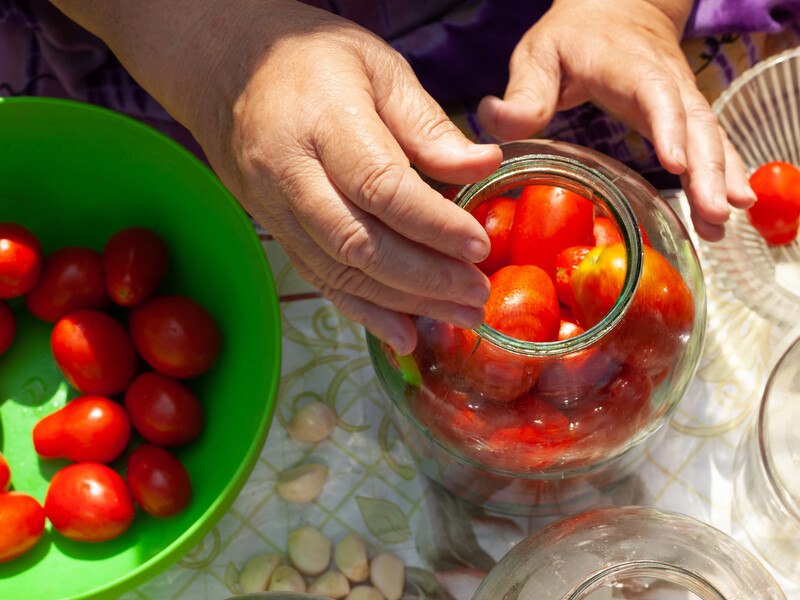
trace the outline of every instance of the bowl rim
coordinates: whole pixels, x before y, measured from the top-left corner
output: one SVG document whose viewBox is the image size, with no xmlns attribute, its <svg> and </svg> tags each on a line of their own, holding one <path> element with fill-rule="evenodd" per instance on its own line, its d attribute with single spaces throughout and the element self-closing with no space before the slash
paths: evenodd
<svg viewBox="0 0 800 600">
<path fill-rule="evenodd" d="M 237 218 L 244 226 L 250 244 L 262 246 L 257 259 L 265 276 L 264 284 L 274 301 L 263 305 L 264 311 L 270 311 L 263 317 L 273 327 L 274 335 L 270 342 L 273 347 L 273 357 L 271 369 L 264 368 L 264 373 L 270 373 L 269 381 L 264 379 L 260 391 L 265 399 L 265 406 L 258 424 L 258 435 L 254 436 L 247 450 L 246 458 L 232 474 L 226 486 L 222 488 L 216 498 L 189 528 L 156 554 L 126 574 L 98 587 L 60 600 L 100 600 L 116 598 L 123 593 L 130 591 L 171 567 L 207 534 L 211 531 L 233 503 L 247 482 L 266 441 L 277 404 L 282 358 L 282 332 L 278 296 L 270 265 L 252 220 L 223 184 L 217 175 L 192 152 L 164 133 L 142 121 L 111 109 L 77 100 L 61 98 L 28 96 L 0 97 L 0 112 L 4 106 L 19 105 L 45 106 L 53 105 L 66 107 L 71 110 L 93 113 L 105 119 L 117 119 L 128 127 L 142 131 L 157 139 L 169 149 L 200 168 L 197 173 L 203 173 L 211 186 L 220 190 L 230 206 L 237 211 Z"/>
</svg>

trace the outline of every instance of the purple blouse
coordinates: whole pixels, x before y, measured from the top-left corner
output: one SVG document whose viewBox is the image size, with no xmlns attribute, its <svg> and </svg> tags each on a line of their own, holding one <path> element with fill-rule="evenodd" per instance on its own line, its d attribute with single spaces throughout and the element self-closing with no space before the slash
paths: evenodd
<svg viewBox="0 0 800 600">
<path fill-rule="evenodd" d="M 508 59 L 519 38 L 549 8 L 550 0 L 304 0 L 310 4 L 357 22 L 384 38 L 407 59 L 424 87 L 443 105 L 459 104 L 476 139 L 486 139 L 473 114 L 478 99 L 489 93 L 502 95 L 508 76 Z M 169 134 L 202 156 L 196 142 L 132 79 L 100 40 L 78 26 L 45 0 L 0 0 L 0 95 L 39 95 L 72 98 L 101 105 L 133 116 Z M 683 37 L 693 38 L 754 32 L 777 33 L 800 24 L 800 0 L 697 0 Z M 621 125 L 589 104 L 557 115 L 542 135 L 589 145 L 634 166 L 659 185 L 658 176 L 664 176 L 653 157 L 635 160 L 629 141 L 620 142 Z"/>
</svg>

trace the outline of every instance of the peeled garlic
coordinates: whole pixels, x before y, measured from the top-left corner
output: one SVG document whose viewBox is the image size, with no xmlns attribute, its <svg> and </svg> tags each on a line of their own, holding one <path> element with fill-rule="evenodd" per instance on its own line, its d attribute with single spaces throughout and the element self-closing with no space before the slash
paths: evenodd
<svg viewBox="0 0 800 600">
<path fill-rule="evenodd" d="M 239 578 L 239 583 L 243 594 L 258 592 L 266 590 L 268 586 L 273 573 L 279 565 L 281 561 L 280 555 L 275 554 L 261 554 L 253 557 L 246 563 L 241 572 Z"/>
<path fill-rule="evenodd" d="M 379 590 L 371 586 L 365 585 L 361 585 L 354 587 L 346 597 L 345 600 L 385 600 Z"/>
<path fill-rule="evenodd" d="M 382 552 L 375 555 L 370 562 L 370 570 L 369 577 L 373 586 L 379 590 L 386 600 L 399 600 L 403 594 L 405 579 L 405 565 L 403 561 L 397 557 L 387 552 Z"/>
<path fill-rule="evenodd" d="M 290 566 L 286 565 L 280 565 L 275 570 L 272 575 L 267 591 L 273 591 L 306 592 L 306 584 L 299 572 Z"/>
<path fill-rule="evenodd" d="M 295 503 L 308 503 L 315 499 L 320 493 L 327 478 L 328 468 L 322 465 L 310 463 L 282 472 L 278 478 L 277 489 L 279 494 L 288 502 Z"/>
<path fill-rule="evenodd" d="M 335 600 L 346 597 L 350 591 L 350 584 L 346 577 L 339 571 L 334 570 L 321 574 L 308 588 L 308 593 L 314 594 Z"/>
<path fill-rule="evenodd" d="M 362 537 L 355 533 L 350 533 L 340 540 L 335 549 L 334 556 L 334 561 L 338 569 L 352 582 L 361 582 L 366 580 L 369 575 L 369 565 L 367 559 L 367 553 L 366 544 Z"/>
<path fill-rule="evenodd" d="M 288 555 L 294 567 L 301 573 L 308 576 L 321 574 L 329 567 L 332 553 L 332 542 L 318 530 L 309 526 L 304 526 L 290 532 L 288 538 Z"/>
<path fill-rule="evenodd" d="M 308 442 L 319 442 L 327 438 L 332 432 L 335 426 L 336 417 L 333 411 L 325 404 L 321 402 L 314 402 L 303 407 L 296 412 L 287 424 L 286 429 L 290 436 L 296 440 Z"/>
</svg>

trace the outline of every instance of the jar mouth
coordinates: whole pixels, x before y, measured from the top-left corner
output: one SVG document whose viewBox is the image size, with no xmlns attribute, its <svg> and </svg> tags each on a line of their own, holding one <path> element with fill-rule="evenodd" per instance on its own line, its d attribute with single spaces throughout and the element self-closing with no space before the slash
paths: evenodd
<svg viewBox="0 0 800 600">
<path fill-rule="evenodd" d="M 638 219 L 632 207 L 615 183 L 601 172 L 574 159 L 559 155 L 549 154 L 515 155 L 516 147 L 526 142 L 514 142 L 500 145 L 507 157 L 497 171 L 482 181 L 463 187 L 453 201 L 470 213 L 483 202 L 497 195 L 532 184 L 551 185 L 567 189 L 583 196 L 602 208 L 618 228 L 625 248 L 626 270 L 621 292 L 609 312 L 595 325 L 581 334 L 565 340 L 546 342 L 532 342 L 511 337 L 483 323 L 473 330 L 481 337 L 507 350 L 530 356 L 558 356 L 587 348 L 609 333 L 625 315 L 632 302 L 641 277 L 643 266 L 643 239 Z"/>
<path fill-rule="evenodd" d="M 700 575 L 680 566 L 658 561 L 644 560 L 636 560 L 610 566 L 595 573 L 564 596 L 564 600 L 586 600 L 596 591 L 611 584 L 622 583 L 626 580 L 648 578 L 660 583 L 665 583 L 677 585 L 683 590 L 693 593 L 698 600 L 728 600 L 710 581 Z"/>
</svg>

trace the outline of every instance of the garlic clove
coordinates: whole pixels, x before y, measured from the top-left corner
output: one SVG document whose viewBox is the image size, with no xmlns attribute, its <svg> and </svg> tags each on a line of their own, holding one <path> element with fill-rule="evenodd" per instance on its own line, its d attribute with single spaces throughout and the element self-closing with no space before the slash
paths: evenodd
<svg viewBox="0 0 800 600">
<path fill-rule="evenodd" d="M 309 463 L 281 472 L 278 478 L 277 489 L 280 496 L 290 503 L 308 503 L 315 499 L 320 493 L 327 478 L 328 468 L 320 464 Z"/>
<path fill-rule="evenodd" d="M 266 590 L 275 569 L 279 566 L 281 559 L 279 555 L 275 554 L 259 554 L 251 558 L 244 566 L 239 576 L 239 583 L 243 594 L 258 592 Z"/>
<path fill-rule="evenodd" d="M 314 594 L 335 600 L 343 598 L 349 594 L 350 590 L 350 584 L 347 578 L 341 572 L 334 570 L 323 573 L 308 587 L 308 593 Z"/>
<path fill-rule="evenodd" d="M 359 535 L 355 533 L 350 533 L 340 540 L 335 549 L 334 554 L 334 561 L 338 569 L 352 582 L 356 583 L 365 581 L 369 575 L 369 566 L 367 558 L 367 553 L 366 544 L 363 538 Z"/>
<path fill-rule="evenodd" d="M 297 592 L 306 593 L 306 585 L 304 580 L 300 573 L 292 567 L 287 565 L 279 565 L 275 570 L 272 575 L 267 591 L 280 591 Z"/>
<path fill-rule="evenodd" d="M 296 440 L 308 442 L 319 442 L 329 437 L 335 427 L 336 417 L 332 409 L 322 402 L 314 402 L 299 409 L 288 422 L 286 428 L 290 436 Z"/>
<path fill-rule="evenodd" d="M 403 594 L 405 582 L 405 563 L 397 557 L 387 552 L 382 552 L 375 555 L 370 562 L 369 577 L 372 584 L 375 588 L 379 590 L 386 600 L 399 600 Z"/>
<path fill-rule="evenodd" d="M 385 600 L 379 590 L 369 585 L 360 585 L 351 589 L 350 593 L 346 596 L 345 600 Z"/>
<path fill-rule="evenodd" d="M 327 570 L 330 564 L 332 552 L 332 542 L 318 530 L 309 526 L 304 526 L 290 532 L 288 538 L 288 555 L 293 566 L 301 573 L 308 576 L 318 575 Z"/>
</svg>

